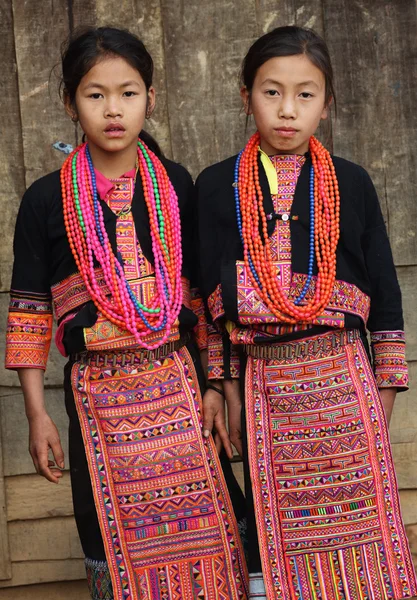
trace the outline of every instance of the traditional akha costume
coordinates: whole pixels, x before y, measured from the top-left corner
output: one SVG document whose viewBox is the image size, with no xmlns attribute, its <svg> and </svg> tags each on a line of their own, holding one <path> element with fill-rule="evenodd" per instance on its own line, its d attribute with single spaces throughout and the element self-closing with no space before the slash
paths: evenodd
<svg viewBox="0 0 417 600">
<path fill-rule="evenodd" d="M 246 599 L 246 569 L 237 525 L 221 465 L 212 439 L 204 440 L 201 431 L 201 390 L 204 383 L 193 328 L 204 335 L 206 328 L 201 301 L 190 293 L 193 259 L 191 236 L 194 192 L 191 177 L 183 167 L 163 158 L 159 160 L 141 141 L 138 145 L 138 169 L 110 181 L 93 168 L 87 145 L 82 145 L 69 157 L 61 170 L 36 181 L 26 192 L 18 214 L 14 246 L 15 256 L 7 338 L 6 365 L 10 369 L 29 368 L 45 369 L 52 332 L 53 310 L 58 323 L 56 343 L 70 359 L 65 369 L 65 398 L 69 421 L 70 464 L 75 516 L 84 552 L 91 593 L 94 599 L 137 600 L 193 600 L 197 598 Z M 199 326 L 195 312 L 201 315 Z"/>
<path fill-rule="evenodd" d="M 375 188 L 364 168 L 330 154 L 312 137 L 308 154 L 267 156 L 260 149 L 257 133 L 240 154 L 206 169 L 197 180 L 199 234 L 202 289 L 212 318 L 208 343 L 210 379 L 240 378 L 245 401 L 243 442 L 245 447 L 246 493 L 249 514 L 248 535 L 252 598 L 316 600 L 382 600 L 408 598 L 416 594 L 416 579 L 402 520 L 386 421 L 378 388 L 408 389 L 401 297 L 389 243 Z M 370 333 L 373 368 L 367 347 L 366 327 Z"/>
</svg>

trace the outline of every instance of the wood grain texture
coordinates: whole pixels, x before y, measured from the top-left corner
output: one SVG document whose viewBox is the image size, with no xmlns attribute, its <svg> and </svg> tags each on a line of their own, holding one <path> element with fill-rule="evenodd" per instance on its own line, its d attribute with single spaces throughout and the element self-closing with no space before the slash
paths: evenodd
<svg viewBox="0 0 417 600">
<path fill-rule="evenodd" d="M 5 486 L 7 513 L 7 521 L 24 521 L 36 519 L 46 519 L 54 517 L 65 517 L 73 515 L 73 509 L 70 478 L 69 472 L 66 470 L 58 485 L 53 484 L 37 474 L 27 475 L 10 476 L 5 478 Z"/>
<path fill-rule="evenodd" d="M 0 580 L 6 580 L 11 578 L 11 561 L 9 547 L 9 543 L 6 512 L 7 508 L 6 501 L 5 484 L 3 468 L 3 458 L 2 453 L 1 434 L 0 437 Z M 0 406 L 0 422 L 2 419 L 2 412 Z"/>
<path fill-rule="evenodd" d="M 79 581 L 22 586 L 0 590 L 0 600 L 91 600 L 86 581 Z"/>
<path fill-rule="evenodd" d="M 175 2 L 161 0 L 163 28 L 164 34 L 168 106 L 174 159 L 184 164 L 196 176 L 205 167 L 237 152 L 245 142 L 245 119 L 241 112 L 241 104 L 239 94 L 239 72 L 242 59 L 250 44 L 257 36 L 255 6 L 254 2 L 239 2 L 219 0 L 208 2 Z"/>
<path fill-rule="evenodd" d="M 15 45 L 13 23 L 12 7 L 10 2 L 1 2 L 0 7 L 0 55 L 2 59 L 1 89 L 2 97 L 2 112 L 3 116 L 1 129 L 3 142 L 0 146 L 0 201 L 2 217 L 0 221 L 0 238 L 2 242 L 2 251 L 0 255 L 0 291 L 9 290 L 13 257 L 12 246 L 15 221 L 20 200 L 25 188 L 25 171 L 23 159 L 23 144 L 20 117 L 19 90 L 16 69 Z"/>
<path fill-rule="evenodd" d="M 417 64 L 416 9 L 414 0 L 351 1 L 342 0 L 335 5 L 331 0 L 323 0 L 326 38 L 333 60 L 336 76 L 336 88 L 340 109 L 334 135 L 334 145 L 335 153 L 361 164 L 370 172 L 377 189 L 387 224 L 396 265 L 417 265 L 417 204 L 414 199 L 417 186 L 417 172 L 415 154 L 415 147 L 417 139 L 417 115 L 415 107 Z"/>
<path fill-rule="evenodd" d="M 411 266 L 407 267 L 397 267 L 397 274 L 402 293 L 406 338 L 406 348 L 407 360 L 412 361 L 417 360 L 417 321 L 416 300 L 417 266 Z"/>
<path fill-rule="evenodd" d="M 256 4 L 256 8 L 259 32 L 259 36 L 267 32 L 276 27 L 290 25 L 294 25 L 312 28 L 322 36 L 324 32 L 323 29 L 322 0 L 259 0 Z"/>
<path fill-rule="evenodd" d="M 46 560 L 60 560 L 84 558 L 74 519 L 69 517 L 10 522 L 8 526 L 10 545 L 10 554 L 12 562 Z"/>
<path fill-rule="evenodd" d="M 60 167 L 66 155 L 52 148 L 53 144 L 58 141 L 75 144 L 75 127 L 65 112 L 59 98 L 57 73 L 51 73 L 52 69 L 59 64 L 61 43 L 68 37 L 69 32 L 67 0 L 58 0 L 42 2 L 35 0 L 28 0 L 24 2 L 13 0 L 14 25 L 20 100 L 20 108 L 23 137 L 24 159 L 26 170 L 26 185 L 29 186 L 34 180 Z"/>
<path fill-rule="evenodd" d="M 51 582 L 78 580 L 85 578 L 85 573 L 84 560 L 80 559 L 71 559 L 67 560 L 55 560 L 43 561 L 41 560 L 12 563 L 12 580 L 0 582 L 0 588 L 11 587 Z"/>
</svg>

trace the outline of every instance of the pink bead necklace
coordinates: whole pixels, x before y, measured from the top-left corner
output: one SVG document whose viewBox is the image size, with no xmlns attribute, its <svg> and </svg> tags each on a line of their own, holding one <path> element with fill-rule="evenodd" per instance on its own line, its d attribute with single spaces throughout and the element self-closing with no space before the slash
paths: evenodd
<svg viewBox="0 0 417 600">
<path fill-rule="evenodd" d="M 181 225 L 177 195 L 160 160 L 142 141 L 138 139 L 138 164 L 146 205 L 148 210 L 155 271 L 155 293 L 149 307 L 138 301 L 124 274 L 123 267 L 113 251 L 105 228 L 102 206 L 98 197 L 94 170 L 87 143 L 80 145 L 66 160 L 61 170 L 64 221 L 71 250 L 80 273 L 91 297 L 99 312 L 118 327 L 131 332 L 140 347 L 154 349 L 166 342 L 177 319 L 182 305 L 182 286 L 181 282 L 182 262 Z M 101 267 L 110 296 L 99 284 L 97 278 L 97 266 Z M 162 332 L 162 338 L 152 344 L 145 339 L 154 332 Z"/>
</svg>

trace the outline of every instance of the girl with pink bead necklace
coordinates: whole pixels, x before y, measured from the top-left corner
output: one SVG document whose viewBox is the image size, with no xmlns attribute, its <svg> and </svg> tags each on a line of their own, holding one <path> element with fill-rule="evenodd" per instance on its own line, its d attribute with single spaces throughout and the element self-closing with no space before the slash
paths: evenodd
<svg viewBox="0 0 417 600">
<path fill-rule="evenodd" d="M 152 85 L 153 61 L 142 42 L 127 31 L 107 27 L 83 29 L 70 40 L 62 56 L 63 94 L 67 114 L 82 127 L 85 141 L 72 152 L 61 169 L 36 181 L 24 195 L 17 219 L 14 248 L 15 254 L 7 335 L 6 368 L 18 370 L 30 427 L 30 450 L 37 472 L 53 483 L 64 476 L 65 462 L 57 428 L 47 413 L 44 402 L 43 379 L 52 333 L 53 313 L 58 323 L 56 342 L 61 353 L 70 358 L 65 368 L 65 400 L 69 421 L 69 458 L 75 517 L 86 560 L 87 577 L 92 598 L 123 600 L 210 597 L 210 590 L 218 589 L 219 596 L 237 600 L 246 597 L 246 572 L 237 523 L 224 477 L 233 478 L 227 460 L 220 461 L 216 447 L 222 441 L 230 457 L 231 449 L 225 429 L 218 426 L 217 439 L 203 437 L 201 429 L 202 388 L 206 385 L 198 351 L 206 348 L 204 308 L 197 291 L 190 286 L 195 271 L 191 243 L 193 182 L 185 168 L 165 158 L 154 140 L 142 130 L 146 118 L 150 118 L 155 106 L 155 91 Z M 212 384 L 206 391 L 207 396 L 223 393 Z M 237 493 L 236 505 L 244 505 Z M 219 414 L 214 424 L 224 422 Z M 49 449 L 55 459 L 48 461 Z"/>
</svg>

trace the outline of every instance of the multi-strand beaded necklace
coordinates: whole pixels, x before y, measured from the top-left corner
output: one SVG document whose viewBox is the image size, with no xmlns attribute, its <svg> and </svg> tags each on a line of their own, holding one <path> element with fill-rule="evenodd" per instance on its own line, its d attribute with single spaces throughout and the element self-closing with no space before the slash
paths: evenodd
<svg viewBox="0 0 417 600">
<path fill-rule="evenodd" d="M 267 229 L 267 219 L 263 204 L 263 197 L 259 179 L 258 155 L 261 136 L 256 132 L 236 159 L 234 183 L 236 210 L 239 230 L 244 249 L 244 259 L 253 285 L 261 299 L 272 313 L 282 322 L 293 324 L 312 321 L 321 314 L 328 302 L 332 293 L 336 275 L 336 250 L 339 237 L 340 199 L 337 178 L 330 154 L 314 136 L 310 138 L 309 146 L 312 162 L 310 170 L 310 237 L 308 270 L 306 282 L 298 297 L 293 301 L 289 299 L 278 280 L 272 258 Z M 314 294 L 310 300 L 304 301 L 313 277 L 314 259 L 317 264 L 317 276 Z"/>
<path fill-rule="evenodd" d="M 146 306 L 138 300 L 124 274 L 122 263 L 114 253 L 104 223 L 102 204 L 98 196 L 94 169 L 87 144 L 80 145 L 67 159 L 61 168 L 61 180 L 64 220 L 70 247 L 79 271 L 90 295 L 99 312 L 121 329 L 129 331 L 141 347 L 153 349 L 165 343 L 178 316 L 182 303 L 181 273 L 182 269 L 181 226 L 177 195 L 161 162 L 143 142 L 138 140 L 138 166 L 149 217 L 155 273 L 155 294 L 150 306 Z M 97 265 L 103 270 L 107 291 L 98 285 Z M 147 343 L 145 338 L 153 332 L 164 332 L 157 342 Z"/>
</svg>

